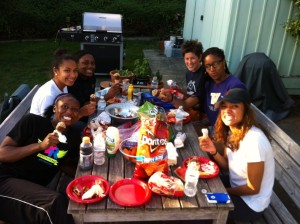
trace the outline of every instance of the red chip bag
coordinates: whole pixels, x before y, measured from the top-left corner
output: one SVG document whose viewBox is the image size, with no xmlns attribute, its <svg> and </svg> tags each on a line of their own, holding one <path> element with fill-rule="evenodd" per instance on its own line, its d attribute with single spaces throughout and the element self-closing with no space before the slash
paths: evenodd
<svg viewBox="0 0 300 224">
<path fill-rule="evenodd" d="M 151 118 L 147 116 L 141 115 L 141 123 L 140 132 L 136 157 L 136 164 L 134 172 L 134 178 L 145 179 L 150 177 L 154 172 L 160 171 L 166 174 L 168 173 L 167 153 L 166 146 L 169 136 L 169 132 L 168 128 L 167 123 L 156 118 Z"/>
</svg>

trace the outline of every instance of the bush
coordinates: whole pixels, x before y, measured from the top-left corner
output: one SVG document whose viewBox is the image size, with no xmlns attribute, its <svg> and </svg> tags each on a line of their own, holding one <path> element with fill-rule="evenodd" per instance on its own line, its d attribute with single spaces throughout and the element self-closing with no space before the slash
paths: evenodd
<svg viewBox="0 0 300 224">
<path fill-rule="evenodd" d="M 1 1 L 0 6 L 1 13 L 0 24 L 0 39 L 15 39 L 38 38 L 55 38 L 57 31 L 61 28 L 66 26 L 66 17 L 70 17 L 70 26 L 80 25 L 82 21 L 82 12 L 97 12 L 123 14 L 123 30 L 124 36 L 155 36 L 159 38 L 163 38 L 169 36 L 171 31 L 178 32 L 182 29 L 185 9 L 185 0 L 154 0 L 150 1 L 138 0 L 114 0 L 83 1 L 55 0 L 50 1 L 38 0 L 13 0 L 9 1 Z"/>
<path fill-rule="evenodd" d="M 294 37 L 296 37 L 296 41 L 300 46 L 300 11 L 299 13 L 300 7 L 300 0 L 292 0 L 294 3 L 295 8 L 297 8 L 298 9 L 296 13 L 291 16 L 292 17 L 288 19 L 284 26 L 287 32 L 291 34 Z"/>
</svg>

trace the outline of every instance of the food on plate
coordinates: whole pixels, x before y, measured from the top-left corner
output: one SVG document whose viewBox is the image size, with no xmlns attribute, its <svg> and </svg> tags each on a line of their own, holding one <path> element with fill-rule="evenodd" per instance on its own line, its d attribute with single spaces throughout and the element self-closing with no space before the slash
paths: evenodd
<svg viewBox="0 0 300 224">
<path fill-rule="evenodd" d="M 99 99 L 96 95 L 97 94 L 91 94 L 90 97 L 90 103 L 93 104 L 97 104 L 97 103 Z"/>
<path fill-rule="evenodd" d="M 215 173 L 216 171 L 214 164 L 214 162 L 210 161 L 207 163 L 205 163 L 201 164 L 200 176 L 201 174 L 203 175 L 207 175 Z"/>
<path fill-rule="evenodd" d="M 127 118 L 132 118 L 136 116 L 136 110 L 131 108 L 121 108 L 115 107 L 114 110 L 114 114 L 116 117 Z"/>
<path fill-rule="evenodd" d="M 180 197 L 184 195 L 183 188 L 184 190 L 183 184 L 181 180 L 175 177 L 169 176 L 165 174 L 162 172 L 159 171 L 155 173 L 149 178 L 148 183 L 149 188 L 155 193 L 160 194 L 158 195 L 175 196 Z"/>
<path fill-rule="evenodd" d="M 219 174 L 219 169 L 217 165 L 212 161 L 207 158 L 203 157 L 198 157 L 194 156 L 196 157 L 192 157 L 183 162 L 183 167 L 179 167 L 174 171 L 177 176 L 184 181 L 185 177 L 186 167 L 190 165 L 195 166 L 195 168 L 199 167 L 198 168 L 200 172 L 200 178 L 210 178 L 214 177 Z"/>
<path fill-rule="evenodd" d="M 103 193 L 105 192 L 103 188 L 98 184 L 96 184 L 94 185 L 82 195 L 82 200 L 90 199 L 96 197 L 103 197 L 107 196 Z"/>
<path fill-rule="evenodd" d="M 83 187 L 81 191 L 77 186 L 73 186 L 72 189 L 73 193 L 75 193 L 77 197 L 81 197 L 83 194 L 89 190 L 87 186 Z"/>
<path fill-rule="evenodd" d="M 66 130 L 66 126 L 64 122 L 58 122 L 55 129 L 59 132 L 62 133 Z"/>
</svg>

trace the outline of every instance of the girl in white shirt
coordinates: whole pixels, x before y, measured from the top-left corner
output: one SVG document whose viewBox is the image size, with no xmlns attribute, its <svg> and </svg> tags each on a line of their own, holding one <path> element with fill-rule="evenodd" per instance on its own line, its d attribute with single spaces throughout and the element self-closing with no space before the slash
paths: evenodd
<svg viewBox="0 0 300 224">
<path fill-rule="evenodd" d="M 56 96 L 62 93 L 68 93 L 67 86 L 72 86 L 75 82 L 78 76 L 77 64 L 73 56 L 66 54 L 66 51 L 62 49 L 58 49 L 54 54 L 54 58 L 52 64 L 52 79 L 47 82 L 41 86 L 34 96 L 31 104 L 30 113 L 38 115 L 43 116 L 47 108 L 52 105 Z"/>
<path fill-rule="evenodd" d="M 275 174 L 274 158 L 271 145 L 264 132 L 259 128 L 255 121 L 254 113 L 250 107 L 250 98 L 246 90 L 237 88 L 228 91 L 221 100 L 216 103 L 214 107 L 221 108 L 214 128 L 214 142 L 218 142 L 224 144 L 224 154 L 219 153 L 210 137 L 205 138 L 199 137 L 199 145 L 203 151 L 209 152 L 222 169 L 229 169 L 229 181 L 224 180 L 224 184 L 234 204 L 235 209 L 229 213 L 229 218 L 238 221 L 253 221 L 261 216 L 264 210 L 270 203 Z"/>
</svg>

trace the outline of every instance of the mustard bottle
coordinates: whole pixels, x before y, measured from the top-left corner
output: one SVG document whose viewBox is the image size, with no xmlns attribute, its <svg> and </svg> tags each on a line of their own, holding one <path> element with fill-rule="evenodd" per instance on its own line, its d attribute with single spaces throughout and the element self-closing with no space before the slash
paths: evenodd
<svg viewBox="0 0 300 224">
<path fill-rule="evenodd" d="M 132 84 L 130 84 L 128 88 L 128 101 L 132 100 L 133 98 L 133 96 L 134 88 Z"/>
</svg>

